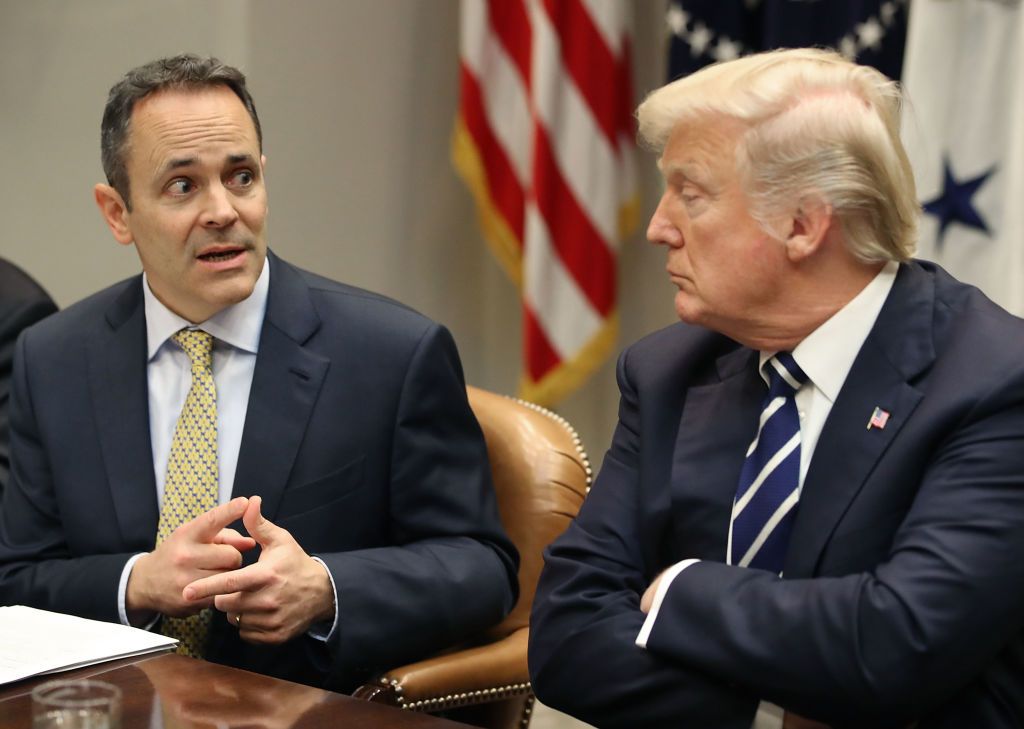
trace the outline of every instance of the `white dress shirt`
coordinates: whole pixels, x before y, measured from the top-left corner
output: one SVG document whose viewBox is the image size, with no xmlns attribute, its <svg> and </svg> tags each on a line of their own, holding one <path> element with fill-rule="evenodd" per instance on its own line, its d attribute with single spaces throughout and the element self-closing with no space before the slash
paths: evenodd
<svg viewBox="0 0 1024 729">
<path fill-rule="evenodd" d="M 802 488 L 816 444 L 833 405 L 865 340 L 873 327 L 894 283 L 898 267 L 897 262 L 888 262 L 860 293 L 809 335 L 792 352 L 793 358 L 808 377 L 808 381 L 796 392 L 795 399 L 801 425 L 801 452 L 798 488 Z M 673 580 L 697 559 L 685 559 L 668 568 L 663 574 L 647 617 L 636 640 L 638 647 L 645 648 L 662 603 Z M 782 729 L 784 712 L 781 707 L 761 701 L 751 729 Z M 759 358 L 760 374 L 768 382 L 763 366 L 776 352 L 762 351 Z"/>
<path fill-rule="evenodd" d="M 265 258 L 264 266 L 249 297 L 222 310 L 204 322 L 193 325 L 166 307 L 153 294 L 144 273 L 143 288 L 147 335 L 147 374 L 151 444 L 158 502 L 163 503 L 167 465 L 176 424 L 192 384 L 191 364 L 187 354 L 170 337 L 182 328 L 201 329 L 214 337 L 212 368 L 217 395 L 218 504 L 224 504 L 232 498 L 235 476 L 268 296 L 271 263 Z M 125 601 L 128 578 L 140 554 L 132 557 L 126 564 L 119 583 L 118 607 L 121 623 L 129 625 Z M 337 623 L 337 610 L 334 623 L 327 629 L 311 629 L 309 635 L 325 641 Z M 333 578 L 323 561 L 314 556 L 327 572 L 332 584 L 332 591 L 337 595 Z M 243 484 L 240 495 L 247 495 Z M 146 628 L 156 623 L 155 618 Z"/>
</svg>

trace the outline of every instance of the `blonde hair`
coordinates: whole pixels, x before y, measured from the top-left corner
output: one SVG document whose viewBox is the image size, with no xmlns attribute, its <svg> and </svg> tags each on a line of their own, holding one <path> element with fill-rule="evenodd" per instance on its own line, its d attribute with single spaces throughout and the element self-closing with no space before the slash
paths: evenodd
<svg viewBox="0 0 1024 729">
<path fill-rule="evenodd" d="M 725 116 L 740 121 L 745 127 L 736 150 L 736 165 L 751 203 L 751 214 L 771 235 L 782 237 L 768 222 L 788 212 L 810 195 L 831 206 L 851 252 L 862 261 L 908 260 L 915 252 L 919 209 L 913 173 L 898 134 L 902 97 L 898 85 L 873 68 L 854 64 L 834 52 L 816 49 L 790 49 L 758 54 L 710 66 L 651 92 L 638 109 L 640 139 L 660 154 L 676 126 L 698 117 Z"/>
</svg>

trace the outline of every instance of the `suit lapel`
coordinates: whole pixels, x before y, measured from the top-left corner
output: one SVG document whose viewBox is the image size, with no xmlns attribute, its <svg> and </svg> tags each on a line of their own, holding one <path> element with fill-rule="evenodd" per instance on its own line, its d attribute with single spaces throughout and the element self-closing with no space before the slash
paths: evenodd
<svg viewBox="0 0 1024 729">
<path fill-rule="evenodd" d="M 330 362 L 303 346 L 321 325 L 312 303 L 308 288 L 298 271 L 268 252 L 271 264 L 271 279 L 265 319 L 263 324 L 232 495 L 260 495 L 263 500 L 262 513 L 268 518 L 274 518 Z"/>
<path fill-rule="evenodd" d="M 725 562 L 726 554 L 724 535 L 728 535 L 732 506 L 745 452 L 755 433 L 765 386 L 757 371 L 757 352 L 741 347 L 721 357 L 717 362 L 720 381 L 690 388 L 687 392 L 674 450 L 671 481 L 673 504 L 673 528 L 678 536 L 679 557 L 709 559 Z"/>
<path fill-rule="evenodd" d="M 934 281 L 915 264 L 904 264 L 875 324 L 857 357 L 822 430 L 804 483 L 784 570 L 788 577 L 811 576 L 831 535 L 889 445 L 909 418 L 924 394 L 908 383 L 935 359 L 933 337 Z M 875 406 L 885 410 L 891 415 L 884 428 L 867 427 Z"/>
<path fill-rule="evenodd" d="M 133 548 L 151 548 L 155 542 L 158 508 L 150 436 L 146 371 L 146 328 L 140 277 L 132 281 L 108 311 L 98 336 L 91 340 L 87 354 L 98 435 L 120 530 L 125 543 Z"/>
</svg>

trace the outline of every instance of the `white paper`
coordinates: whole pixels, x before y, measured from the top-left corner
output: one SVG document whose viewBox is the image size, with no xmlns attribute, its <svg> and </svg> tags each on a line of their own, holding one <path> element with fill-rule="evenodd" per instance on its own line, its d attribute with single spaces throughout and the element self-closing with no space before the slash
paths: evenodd
<svg viewBox="0 0 1024 729">
<path fill-rule="evenodd" d="M 98 621 L 21 606 L 0 607 L 0 685 L 37 675 L 68 670 L 101 662 L 153 652 L 173 647 L 178 640 L 158 634 L 118 624 Z"/>
</svg>

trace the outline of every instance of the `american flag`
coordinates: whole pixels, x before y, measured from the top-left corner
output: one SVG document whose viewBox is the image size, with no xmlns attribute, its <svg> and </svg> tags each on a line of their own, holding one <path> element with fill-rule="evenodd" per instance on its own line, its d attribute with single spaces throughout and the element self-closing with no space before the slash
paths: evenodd
<svg viewBox="0 0 1024 729">
<path fill-rule="evenodd" d="M 629 3 L 618 0 L 462 0 L 460 63 L 461 102 L 453 139 L 453 162 L 475 197 L 483 232 L 499 261 L 522 291 L 524 361 L 520 394 L 530 401 L 552 405 L 581 384 L 616 345 L 616 264 L 618 244 L 636 225 L 638 206 L 632 156 L 634 135 L 629 32 Z"/>
<path fill-rule="evenodd" d="M 889 412 L 878 407 L 875 407 L 867 427 L 868 431 L 872 428 L 884 429 L 890 416 Z"/>
</svg>

